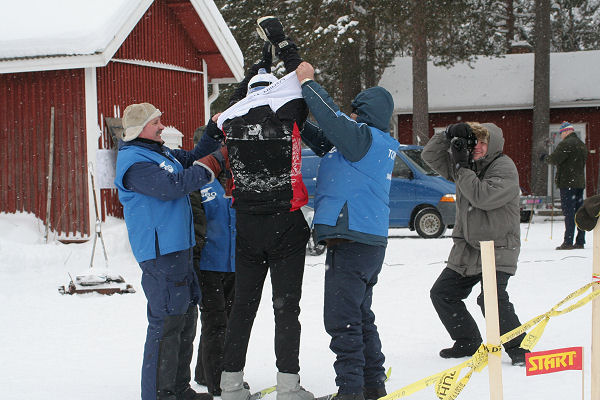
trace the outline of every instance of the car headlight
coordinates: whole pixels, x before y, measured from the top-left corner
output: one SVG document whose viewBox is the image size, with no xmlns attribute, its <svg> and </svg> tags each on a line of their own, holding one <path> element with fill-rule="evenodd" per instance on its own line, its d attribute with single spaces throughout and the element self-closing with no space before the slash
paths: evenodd
<svg viewBox="0 0 600 400">
<path fill-rule="evenodd" d="M 449 194 L 445 194 L 440 200 L 440 202 L 455 202 L 456 200 L 456 195 L 451 193 Z"/>
</svg>

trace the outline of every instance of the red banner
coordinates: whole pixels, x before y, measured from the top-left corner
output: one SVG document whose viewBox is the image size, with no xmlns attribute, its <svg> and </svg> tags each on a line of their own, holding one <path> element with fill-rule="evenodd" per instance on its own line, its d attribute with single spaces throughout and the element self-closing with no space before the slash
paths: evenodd
<svg viewBox="0 0 600 400">
<path fill-rule="evenodd" d="M 526 353 L 526 374 L 527 376 L 551 373 L 568 370 L 582 370 L 583 351 L 583 347 L 568 347 L 570 348 L 565 348 L 539 352 L 534 352 Z"/>
</svg>

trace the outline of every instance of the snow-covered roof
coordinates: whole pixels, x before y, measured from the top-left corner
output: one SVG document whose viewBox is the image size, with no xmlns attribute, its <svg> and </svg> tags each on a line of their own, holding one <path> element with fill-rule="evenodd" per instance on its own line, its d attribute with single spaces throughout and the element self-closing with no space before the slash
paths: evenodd
<svg viewBox="0 0 600 400">
<path fill-rule="evenodd" d="M 0 73 L 93 67 L 106 65 L 153 2 L 152 0 L 20 0 L 18 1 L 3 1 L 0 6 L 0 14 L 4 17 L 0 28 Z M 212 0 L 189 0 L 196 11 L 236 79 L 243 78 L 243 55 L 218 9 Z"/>
<path fill-rule="evenodd" d="M 460 63 L 450 68 L 434 66 L 432 62 L 428 62 L 428 96 L 430 112 L 444 112 L 517 109 L 532 109 L 533 103 L 534 53 L 513 54 L 498 58 L 482 57 L 472 64 L 472 68 L 466 63 Z M 550 65 L 550 106 L 554 108 L 600 106 L 600 74 L 597 69 L 600 64 L 600 51 L 583 51 L 564 53 L 552 53 Z M 379 85 L 389 90 L 393 97 L 396 113 L 405 114 L 412 113 L 412 57 L 398 57 L 384 72 Z"/>
</svg>

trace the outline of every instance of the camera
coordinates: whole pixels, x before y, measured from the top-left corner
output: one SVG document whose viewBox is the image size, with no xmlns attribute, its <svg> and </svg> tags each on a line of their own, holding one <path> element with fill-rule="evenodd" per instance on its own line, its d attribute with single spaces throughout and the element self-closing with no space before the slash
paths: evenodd
<svg viewBox="0 0 600 400">
<path fill-rule="evenodd" d="M 469 152 L 470 153 L 472 152 L 477 143 L 477 139 L 473 134 L 471 138 L 471 136 L 466 138 L 460 137 L 456 137 L 452 138 L 451 143 L 451 144 L 457 151 L 461 151 L 466 148 Z"/>
<path fill-rule="evenodd" d="M 461 123 L 448 126 L 445 133 L 447 138 L 449 139 L 456 150 L 460 151 L 466 148 L 470 152 L 472 152 L 478 141 L 470 126 L 465 123 Z"/>
</svg>

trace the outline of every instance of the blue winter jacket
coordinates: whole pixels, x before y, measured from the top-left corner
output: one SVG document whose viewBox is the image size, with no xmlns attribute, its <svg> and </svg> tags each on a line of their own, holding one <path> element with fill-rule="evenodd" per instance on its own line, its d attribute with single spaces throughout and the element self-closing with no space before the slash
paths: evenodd
<svg viewBox="0 0 600 400">
<path fill-rule="evenodd" d="M 355 122 L 342 113 L 324 89 L 314 81 L 309 81 L 302 85 L 303 95 L 310 110 L 319 125 L 307 123 L 302 134 L 303 141 L 321 157 L 325 156 L 320 165 L 315 200 L 316 207 L 314 219 L 318 242 L 328 238 L 344 238 L 367 244 L 385 246 L 387 242 L 387 232 L 389 221 L 389 190 L 394 160 L 399 143 L 387 134 L 394 103 L 389 92 L 380 87 L 370 88 L 358 94 L 352 103 L 353 111 L 359 115 Z"/>
<path fill-rule="evenodd" d="M 187 249 L 194 246 L 195 242 L 191 209 L 188 193 L 199 189 L 214 178 L 211 170 L 199 165 L 192 165 L 194 161 L 209 153 L 219 145 L 211 138 L 200 142 L 192 151 L 171 150 L 157 142 L 143 139 L 136 139 L 130 142 L 120 142 L 120 148 L 118 152 L 115 183 L 118 189 L 119 199 L 122 204 L 132 250 L 138 262 L 157 258 L 156 247 L 162 255 Z"/>
<path fill-rule="evenodd" d="M 201 270 L 224 272 L 235 272 L 235 238 L 236 234 L 235 221 L 235 209 L 231 208 L 232 198 L 225 198 L 225 191 L 217 179 L 201 188 L 202 202 L 207 222 L 206 233 L 206 239 L 198 265 Z"/>
</svg>

